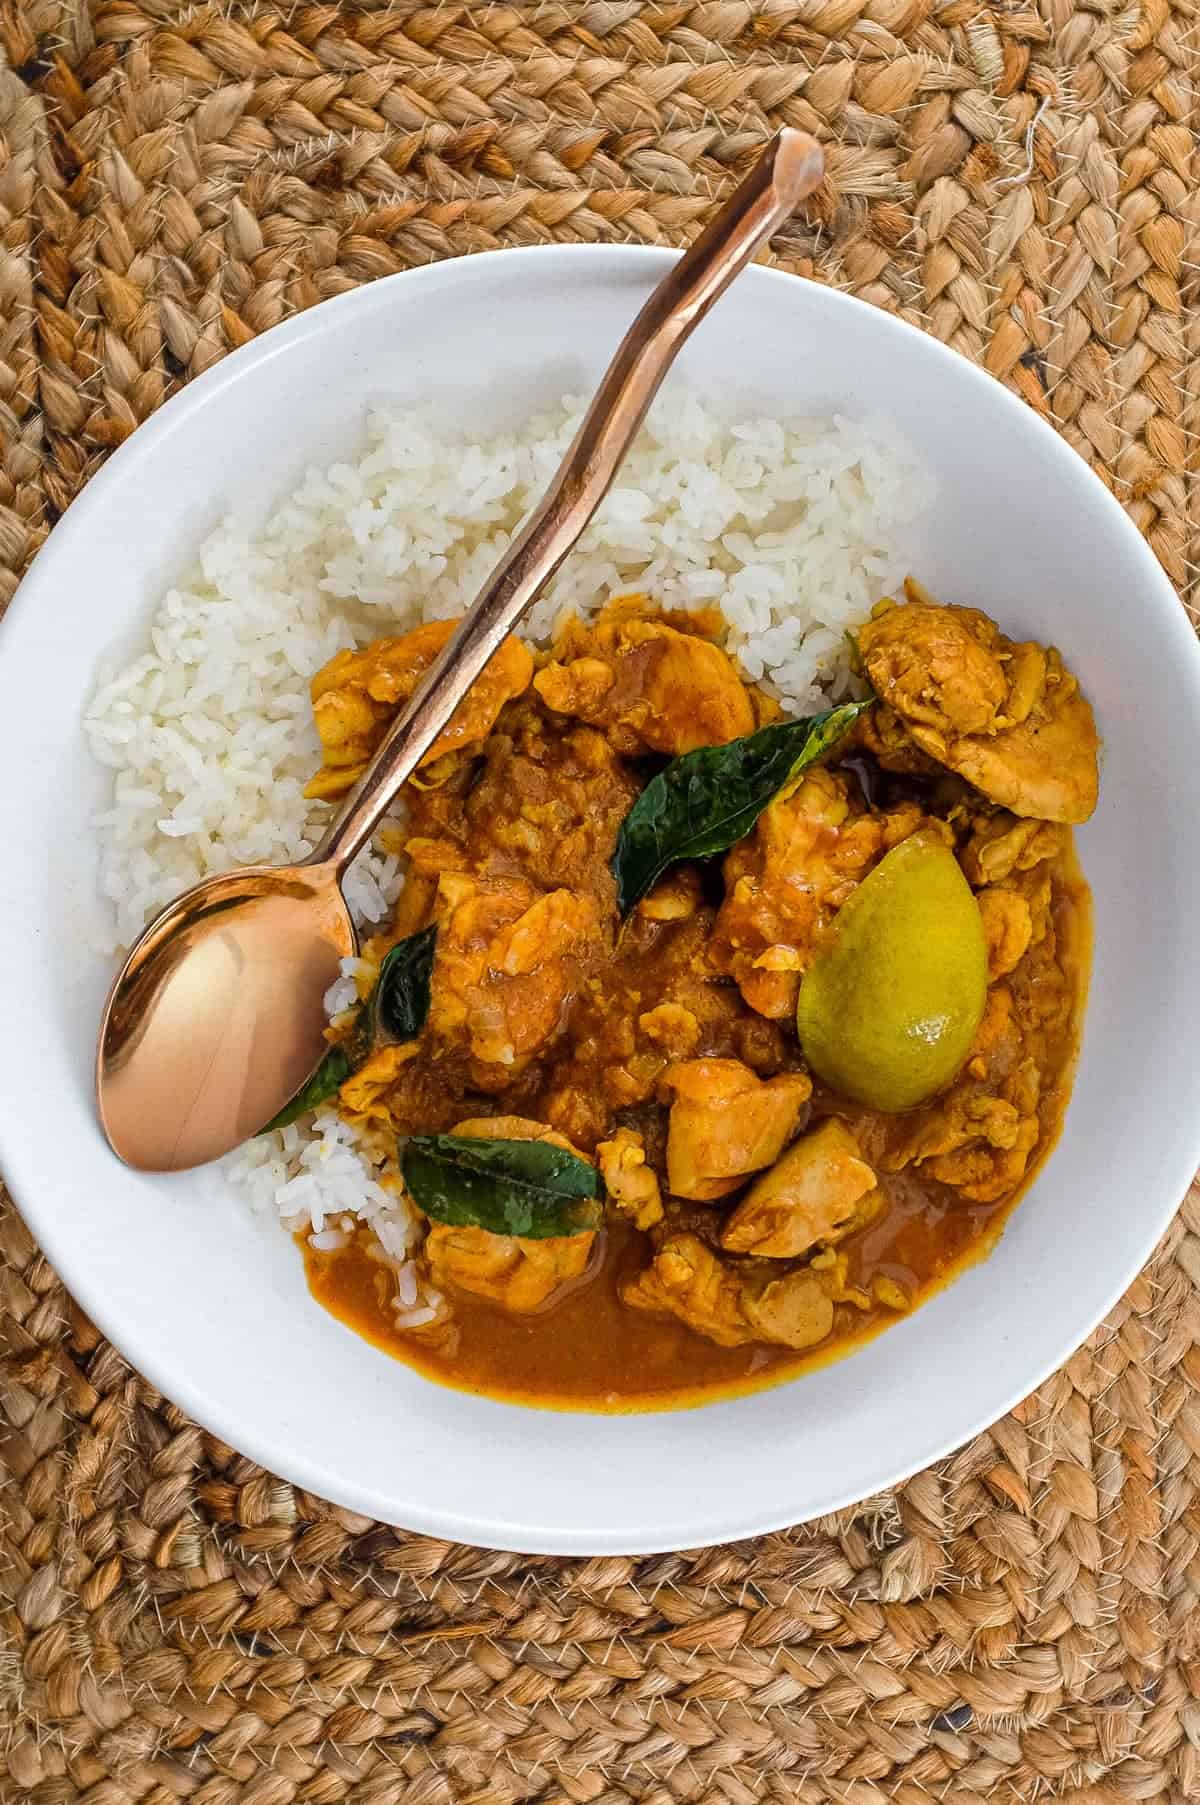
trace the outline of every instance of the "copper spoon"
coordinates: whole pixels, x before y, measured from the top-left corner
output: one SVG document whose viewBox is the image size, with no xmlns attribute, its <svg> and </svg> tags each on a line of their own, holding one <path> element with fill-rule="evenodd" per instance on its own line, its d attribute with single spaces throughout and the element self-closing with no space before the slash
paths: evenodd
<svg viewBox="0 0 1200 1805">
<path fill-rule="evenodd" d="M 603 498 L 681 345 L 766 238 L 823 178 L 823 155 L 816 141 L 800 131 L 782 130 L 720 212 L 652 293 L 623 340 L 552 483 L 308 860 L 295 867 L 249 867 L 206 880 L 170 904 L 146 929 L 114 983 L 101 1021 L 96 1074 L 99 1119 L 114 1152 L 133 1167 L 162 1171 L 186 1169 L 221 1156 L 261 1129 L 297 1093 L 325 1053 L 323 996 L 339 974 L 339 961 L 356 951 L 356 934 L 339 886 L 347 866 L 368 843 L 384 812 L 492 656 L 577 541 Z"/>
</svg>

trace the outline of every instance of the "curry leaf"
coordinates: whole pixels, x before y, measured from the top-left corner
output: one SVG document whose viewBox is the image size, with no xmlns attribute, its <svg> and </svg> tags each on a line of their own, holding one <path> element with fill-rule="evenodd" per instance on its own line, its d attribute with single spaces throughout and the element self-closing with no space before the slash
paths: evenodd
<svg viewBox="0 0 1200 1805">
<path fill-rule="evenodd" d="M 436 923 L 398 942 L 384 957 L 373 991 L 360 1007 L 356 1021 L 344 1039 L 327 1052 L 309 1079 L 292 1100 L 258 1132 L 263 1134 L 286 1126 L 334 1096 L 346 1079 L 380 1047 L 414 1039 L 422 1030 L 430 1008 L 431 982 L 437 936 Z"/>
<path fill-rule="evenodd" d="M 751 830 L 764 808 L 793 779 L 839 741 L 871 701 L 851 703 L 804 719 L 775 723 L 724 745 L 700 748 L 674 759 L 647 785 L 621 824 L 610 866 L 617 883 L 619 909 L 624 914 L 647 893 L 664 870 L 680 860 L 702 858 L 725 851 Z"/>
<path fill-rule="evenodd" d="M 266 1133 L 286 1126 L 320 1105 L 336 1093 L 351 1071 L 351 1063 L 343 1046 L 336 1046 L 329 1049 L 310 1078 L 291 1100 L 259 1133 Z"/>
<path fill-rule="evenodd" d="M 431 983 L 438 929 L 436 923 L 396 944 L 382 960 L 376 985 L 366 1005 L 364 1026 L 371 1049 L 383 1044 L 397 1044 L 413 1039 L 423 1027 L 429 1011 Z"/>
<path fill-rule="evenodd" d="M 598 1173 L 590 1163 L 569 1150 L 544 1141 L 489 1139 L 449 1135 L 410 1136 L 401 1149 L 400 1164 L 405 1187 L 418 1207 L 434 1220 L 457 1226 L 473 1226 L 498 1234 L 533 1239 L 570 1235 L 598 1228 L 602 1221 L 603 1188 Z"/>
</svg>

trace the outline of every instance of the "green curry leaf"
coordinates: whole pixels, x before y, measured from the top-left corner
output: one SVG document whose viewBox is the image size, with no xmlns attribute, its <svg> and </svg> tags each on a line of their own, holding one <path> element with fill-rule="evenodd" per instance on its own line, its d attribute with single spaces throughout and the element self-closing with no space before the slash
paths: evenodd
<svg viewBox="0 0 1200 1805">
<path fill-rule="evenodd" d="M 389 950 L 381 964 L 376 985 L 365 1007 L 364 1027 L 371 1049 L 386 1044 L 399 1044 L 414 1038 L 424 1025 L 430 1006 L 431 981 L 438 930 L 435 923 L 401 941 Z"/>
<path fill-rule="evenodd" d="M 434 1220 L 451 1225 L 477 1227 L 493 1233 L 531 1239 L 578 1234 L 601 1226 L 603 1189 L 597 1169 L 573 1152 L 545 1141 L 488 1139 L 451 1135 L 417 1135 L 405 1140 L 399 1158 L 404 1184 L 416 1205 Z"/>
<path fill-rule="evenodd" d="M 621 824 L 610 866 L 617 883 L 619 908 L 623 915 L 644 896 L 667 868 L 680 860 L 704 858 L 725 851 L 750 831 L 766 805 L 792 780 L 839 741 L 871 701 L 851 703 L 804 719 L 775 723 L 724 745 L 700 748 L 676 758 L 647 785 Z"/>
<path fill-rule="evenodd" d="M 288 1104 L 258 1132 L 263 1134 L 286 1126 L 334 1096 L 346 1079 L 380 1047 L 399 1044 L 417 1037 L 424 1025 L 430 1008 L 432 972 L 438 934 L 436 923 L 398 942 L 384 957 L 373 991 L 360 1007 L 356 1021 L 342 1041 L 329 1049 L 308 1081 Z"/>
</svg>

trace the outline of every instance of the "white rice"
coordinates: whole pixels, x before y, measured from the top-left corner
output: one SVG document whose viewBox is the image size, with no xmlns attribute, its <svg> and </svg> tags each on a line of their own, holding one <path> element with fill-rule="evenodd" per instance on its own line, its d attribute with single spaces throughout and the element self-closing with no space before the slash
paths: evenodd
<svg viewBox="0 0 1200 1805">
<path fill-rule="evenodd" d="M 465 609 L 549 480 L 578 420 L 580 403 L 570 400 L 519 432 L 472 443 L 424 412 L 371 413 L 360 460 L 312 469 L 263 524 L 228 518 L 204 543 L 196 565 L 157 607 L 140 657 L 101 669 L 84 724 L 95 756 L 112 771 L 111 799 L 97 816 L 101 892 L 112 910 L 107 952 L 128 946 L 160 906 L 201 877 L 242 863 L 300 861 L 315 845 L 328 811 L 301 794 L 321 760 L 309 703 L 309 679 L 337 650 Z M 661 398 L 591 529 L 532 612 L 525 632 L 544 644 L 564 611 L 592 612 L 618 592 L 644 588 L 666 606 L 719 606 L 743 671 L 803 714 L 848 691 L 847 632 L 911 567 L 915 534 L 933 493 L 927 473 L 889 425 L 836 418 L 787 426 L 768 418 L 728 425 L 696 398 L 674 390 Z M 418 1239 L 418 1219 L 400 1195 L 380 1184 L 384 1157 L 330 1111 L 243 1147 L 227 1163 L 228 1177 L 252 1204 L 332 1251 L 365 1222 L 397 1275 L 396 1322 L 413 1328 L 434 1319 L 440 1302 L 407 1259 Z M 353 866 L 347 896 L 361 926 L 383 922 L 403 883 L 399 859 L 376 845 Z M 349 961 L 325 1000 L 332 1017 L 355 1004 L 359 961 Z"/>
</svg>

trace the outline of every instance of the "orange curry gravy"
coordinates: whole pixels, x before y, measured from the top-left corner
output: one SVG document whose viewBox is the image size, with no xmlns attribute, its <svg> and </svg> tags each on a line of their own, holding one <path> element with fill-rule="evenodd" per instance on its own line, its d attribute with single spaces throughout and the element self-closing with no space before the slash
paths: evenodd
<svg viewBox="0 0 1200 1805">
<path fill-rule="evenodd" d="M 721 937 L 721 865 L 677 868 L 655 908 L 635 910 L 618 933 L 608 861 L 619 822 L 662 758 L 548 708 L 533 691 L 507 703 L 481 749 L 411 797 L 406 835 L 411 870 L 392 929 L 367 949 L 376 954 L 437 916 L 440 934 L 431 1014 L 414 1056 L 388 1069 L 385 1082 L 344 1086 L 341 1107 L 389 1135 L 451 1131 L 465 1118 L 519 1115 L 549 1125 L 587 1155 L 619 1126 L 641 1135 L 650 1165 L 663 1177 L 667 1112 L 658 1083 L 675 1058 L 739 1060 L 760 1078 L 804 1070 L 791 1019 L 760 1014 L 711 952 Z M 914 1306 L 988 1249 L 1058 1135 L 1071 1088 L 1090 964 L 1090 898 L 1065 826 L 1034 844 L 1038 823 L 1007 816 L 956 779 L 876 768 L 868 742 L 831 761 L 832 783 L 874 810 L 906 810 L 944 823 L 972 887 L 1019 893 L 1040 925 L 1031 945 L 993 984 L 975 1056 L 949 1090 L 903 1116 L 879 1115 L 816 1087 L 799 1125 L 803 1132 L 829 1115 L 843 1118 L 877 1176 L 881 1206 L 868 1224 L 839 1243 L 847 1283 L 868 1293 L 879 1280 Z M 687 1204 L 665 1195 L 666 1223 L 646 1233 L 610 1207 L 586 1268 L 534 1313 L 518 1314 L 437 1274 L 449 1317 L 418 1331 L 395 1326 L 395 1273 L 376 1256 L 365 1231 L 336 1253 L 303 1248 L 309 1285 L 316 1301 L 377 1346 L 443 1384 L 525 1404 L 610 1411 L 682 1406 L 776 1382 L 838 1355 L 898 1319 L 893 1303 L 835 1303 L 833 1332 L 806 1352 L 761 1342 L 720 1347 L 677 1319 L 628 1306 L 620 1288 L 648 1266 L 664 1234 L 684 1230 L 714 1248 L 733 1199 Z M 489 1001 L 488 1034 L 500 1018 L 519 1054 L 507 1070 L 490 1060 L 487 1036 L 467 1039 L 461 1006 L 471 945 L 456 910 L 496 909 L 501 924 L 551 892 L 593 905 L 600 929 L 557 921 L 566 949 Z M 686 1047 L 671 1045 L 676 1005 L 692 1022 Z"/>
<path fill-rule="evenodd" d="M 339 1253 L 318 1253 L 301 1236 L 310 1291 L 319 1303 L 359 1335 L 441 1384 L 526 1405 L 611 1412 L 686 1407 L 776 1384 L 843 1355 L 897 1321 L 895 1312 L 878 1306 L 867 1312 L 839 1304 L 831 1339 L 805 1354 L 760 1344 L 729 1348 L 715 1345 L 673 1319 L 648 1315 L 623 1305 L 618 1287 L 648 1261 L 649 1239 L 621 1218 L 609 1218 L 584 1280 L 541 1314 L 517 1316 L 466 1291 L 450 1289 L 456 1333 L 430 1341 L 395 1326 L 393 1275 L 373 1257 L 365 1234 Z M 900 1281 L 918 1305 L 993 1248 L 1008 1216 L 1052 1149 L 1068 1103 L 1082 1020 L 1091 952 L 1091 897 L 1072 852 L 1056 868 L 1054 909 L 1059 958 L 1072 977 L 1072 1009 L 1053 1050 L 1054 1075 L 1040 1102 L 1041 1140 L 1024 1182 L 1014 1194 L 994 1204 L 965 1203 L 948 1187 L 903 1172 L 878 1174 L 887 1207 L 869 1227 L 846 1242 L 852 1283 L 865 1283 L 878 1273 Z M 835 1113 L 845 1106 L 817 1093 L 813 1110 Z"/>
</svg>

